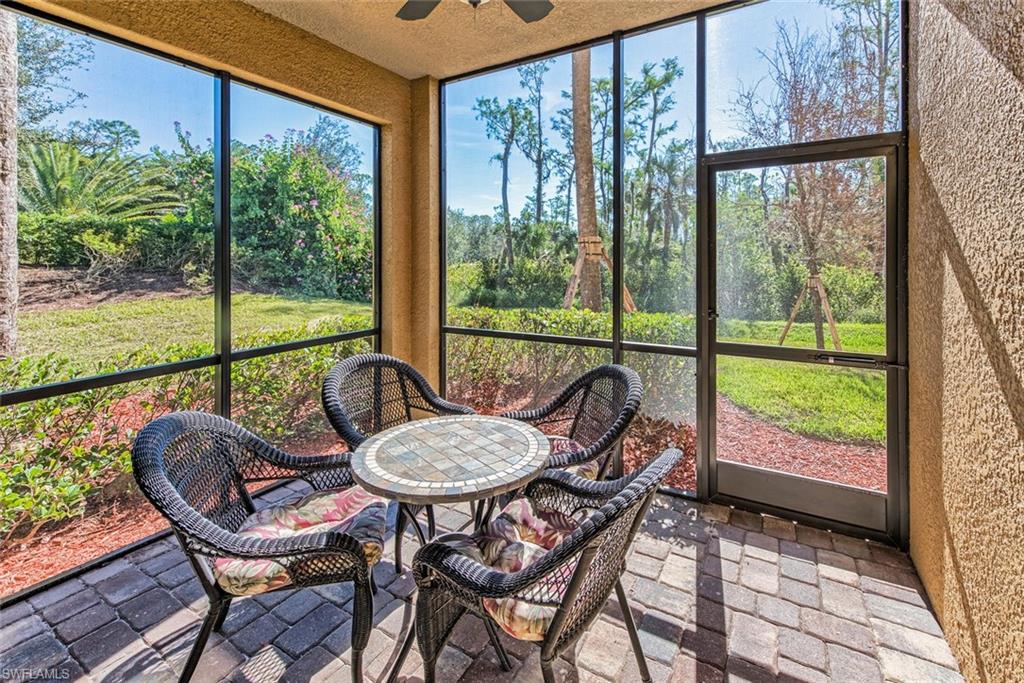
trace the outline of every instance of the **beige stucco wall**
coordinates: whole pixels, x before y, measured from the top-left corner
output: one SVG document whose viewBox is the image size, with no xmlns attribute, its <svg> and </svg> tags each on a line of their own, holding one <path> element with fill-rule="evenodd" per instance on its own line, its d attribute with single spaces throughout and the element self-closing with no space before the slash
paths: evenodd
<svg viewBox="0 0 1024 683">
<path fill-rule="evenodd" d="M 412 84 L 404 78 L 237 0 L 27 0 L 26 4 L 109 33 L 278 90 L 284 91 L 381 124 L 383 314 L 381 319 L 383 351 L 411 360 L 410 284 L 414 218 L 412 198 L 427 188 L 413 188 Z M 415 217 L 417 231 L 431 231 L 426 213 Z M 418 122 L 416 144 L 422 144 L 422 122 Z M 437 212 L 433 213 L 436 231 Z"/>
<path fill-rule="evenodd" d="M 922 0 L 911 6 L 909 292 L 910 314 L 910 474 L 911 553 L 966 677 L 972 681 L 1024 680 L 1024 384 L 1024 6 L 1017 0 L 954 1 Z"/>
<path fill-rule="evenodd" d="M 439 230 L 440 218 L 439 144 L 440 132 L 439 84 L 435 78 L 423 77 L 412 82 L 412 169 L 414 181 L 412 203 L 413 218 L 411 247 L 410 298 L 410 323 L 414 334 L 410 350 L 412 361 L 427 377 L 433 386 L 438 387 L 440 324 L 439 314 L 440 266 Z"/>
</svg>

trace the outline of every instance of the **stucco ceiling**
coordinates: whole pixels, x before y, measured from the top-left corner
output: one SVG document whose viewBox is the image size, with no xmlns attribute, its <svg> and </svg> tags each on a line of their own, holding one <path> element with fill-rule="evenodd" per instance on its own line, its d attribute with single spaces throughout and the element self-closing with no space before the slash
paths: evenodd
<svg viewBox="0 0 1024 683">
<path fill-rule="evenodd" d="M 717 4 L 723 0 L 553 0 L 554 8 L 545 19 L 529 24 L 523 22 L 500 0 L 490 0 L 475 10 L 460 0 L 445 0 L 424 20 L 408 22 L 394 16 L 405 0 L 243 0 L 255 7 L 410 79 L 428 75 L 440 78 L 456 75 L 561 47 Z"/>
</svg>

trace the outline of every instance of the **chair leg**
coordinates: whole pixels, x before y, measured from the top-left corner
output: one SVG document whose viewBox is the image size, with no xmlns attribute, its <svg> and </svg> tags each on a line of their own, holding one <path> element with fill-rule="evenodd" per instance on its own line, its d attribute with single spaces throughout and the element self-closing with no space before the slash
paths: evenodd
<svg viewBox="0 0 1024 683">
<path fill-rule="evenodd" d="M 422 663 L 424 675 L 424 683 L 435 683 L 436 679 L 435 677 L 436 661 L 432 660 L 429 661 L 425 660 Z"/>
<path fill-rule="evenodd" d="M 231 602 L 231 598 L 225 598 L 222 603 L 220 614 L 216 622 L 213 627 L 213 630 L 218 633 L 222 632 L 223 625 L 228 614 Z"/>
<path fill-rule="evenodd" d="M 626 627 L 629 635 L 641 678 L 644 683 L 650 683 L 652 679 L 645 659 L 635 623 L 627 598 L 626 594 L 621 584 L 621 580 L 617 580 L 615 588 L 617 597 Z"/>
<path fill-rule="evenodd" d="M 354 583 L 355 593 L 353 598 L 351 644 L 351 659 L 352 679 L 354 683 L 360 683 L 362 679 L 362 656 L 367 644 L 372 626 L 373 602 L 371 583 L 369 578 L 363 581 L 356 580 Z"/>
<path fill-rule="evenodd" d="M 396 574 L 400 574 L 404 571 L 402 559 L 402 548 L 405 530 L 407 523 L 406 517 L 403 506 L 399 505 L 396 515 L 395 542 L 395 548 L 394 552 L 395 562 L 395 568 Z"/>
<path fill-rule="evenodd" d="M 428 526 L 428 539 L 433 539 L 436 535 L 436 525 L 433 505 L 426 506 L 426 511 Z"/>
<path fill-rule="evenodd" d="M 506 651 L 500 639 L 494 623 L 489 619 L 485 617 L 483 620 L 490 640 L 497 654 L 501 666 L 504 671 L 512 671 L 512 664 Z"/>
<path fill-rule="evenodd" d="M 371 591 L 374 596 L 378 593 L 378 588 L 375 580 L 375 576 L 371 567 L 369 575 L 369 579 Z"/>
<path fill-rule="evenodd" d="M 362 683 L 362 650 L 357 651 L 353 650 L 351 654 L 351 660 L 350 665 L 353 683 Z"/>
<path fill-rule="evenodd" d="M 226 614 L 226 607 L 227 601 L 211 600 L 209 609 L 194 643 L 179 680 L 182 683 L 187 683 L 191 679 L 211 633 L 217 624 L 222 622 L 222 614 Z"/>
<path fill-rule="evenodd" d="M 544 660 L 542 657 L 540 664 L 544 683 L 554 683 L 556 681 L 553 670 L 553 662 L 549 660 Z"/>
</svg>

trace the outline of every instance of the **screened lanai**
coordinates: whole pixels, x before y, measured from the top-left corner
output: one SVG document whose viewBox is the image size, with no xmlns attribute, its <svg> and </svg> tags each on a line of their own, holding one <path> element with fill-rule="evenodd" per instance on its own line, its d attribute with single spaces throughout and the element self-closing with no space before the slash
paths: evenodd
<svg viewBox="0 0 1024 683">
<path fill-rule="evenodd" d="M 995 2 L 766 0 L 760 2 L 521 0 L 376 2 L 0 0 L 0 140 L 0 286 L 0 670 L 10 679 L 177 680 L 1011 680 L 1019 667 L 1020 595 L 1017 461 L 1021 457 L 1019 337 L 1019 205 L 1012 191 L 1023 104 L 1018 10 Z"/>
</svg>

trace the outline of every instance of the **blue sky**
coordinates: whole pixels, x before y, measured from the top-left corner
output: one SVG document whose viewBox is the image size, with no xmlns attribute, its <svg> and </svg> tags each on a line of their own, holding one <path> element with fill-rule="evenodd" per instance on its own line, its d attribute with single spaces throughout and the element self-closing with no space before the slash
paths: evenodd
<svg viewBox="0 0 1024 683">
<path fill-rule="evenodd" d="M 719 142 L 739 135 L 729 110 L 738 89 L 755 85 L 767 74 L 757 50 L 769 50 L 774 46 L 776 21 L 797 21 L 808 30 L 826 31 L 835 20 L 830 10 L 811 0 L 772 0 L 711 16 L 707 23 L 708 101 L 708 127 L 713 139 Z M 491 215 L 500 203 L 500 165 L 490 160 L 500 149 L 498 142 L 486 139 L 484 124 L 477 120 L 472 109 L 478 97 L 498 97 L 503 100 L 523 95 L 515 68 L 449 84 L 446 88 L 447 201 L 450 207 L 464 209 L 467 213 Z M 695 126 L 696 63 L 696 27 L 693 21 L 628 38 L 624 44 L 624 66 L 627 77 L 637 75 L 645 62 L 659 63 L 667 57 L 676 57 L 684 73 L 675 86 L 676 107 L 673 116 L 677 124 L 675 135 L 682 139 L 692 138 Z M 565 54 L 552 61 L 543 92 L 546 111 L 552 112 L 569 104 L 560 94 L 571 89 L 571 56 Z M 517 215 L 533 190 L 532 165 L 517 152 L 510 164 L 510 201 L 512 213 Z M 592 48 L 592 76 L 609 75 L 611 70 L 611 45 Z M 550 135 L 551 145 L 561 148 L 557 135 Z M 553 180 L 547 187 L 548 195 L 555 189 Z"/>
<path fill-rule="evenodd" d="M 89 38 L 94 52 L 94 60 L 69 73 L 71 87 L 87 95 L 75 106 L 49 121 L 60 128 L 73 120 L 104 119 L 119 119 L 135 127 L 140 135 L 139 153 L 156 146 L 169 150 L 178 148 L 173 125 L 178 121 L 196 142 L 205 142 L 213 136 L 215 79 L 210 75 L 119 46 Z M 287 129 L 305 130 L 326 112 L 303 104 L 235 83 L 232 89 L 232 137 L 247 142 L 254 142 L 268 134 L 280 138 Z M 351 139 L 363 152 L 361 173 L 372 173 L 373 128 L 365 124 L 350 120 Z"/>
<path fill-rule="evenodd" d="M 89 64 L 69 74 L 74 88 L 87 94 L 83 101 L 51 122 L 60 126 L 77 119 L 99 118 L 124 120 L 140 131 L 140 153 L 155 145 L 169 150 L 177 147 L 172 123 L 179 120 L 198 142 L 212 137 L 214 79 L 209 75 L 118 46 L 91 39 L 96 57 Z M 813 0 L 771 0 L 710 16 L 707 23 L 708 59 L 708 125 L 713 139 L 720 141 L 738 135 L 728 111 L 739 87 L 757 84 L 766 74 L 758 49 L 769 50 L 774 46 L 776 21 L 796 21 L 808 30 L 825 31 L 835 20 L 831 12 Z M 515 68 L 448 85 L 446 96 L 447 108 L 446 131 L 449 205 L 489 216 L 500 202 L 500 167 L 490 159 L 499 149 L 497 141 L 486 140 L 483 123 L 476 120 L 472 108 L 478 96 L 509 98 L 522 95 Z M 684 70 L 675 90 L 677 137 L 689 138 L 693 136 L 695 109 L 695 27 L 693 21 L 629 38 L 623 46 L 627 75 L 637 74 L 643 64 L 675 56 Z M 279 138 L 286 129 L 306 129 L 323 112 L 283 98 L 236 84 L 232 94 L 232 137 L 252 143 L 268 133 Z M 561 94 L 571 88 L 571 56 L 565 55 L 552 60 L 543 93 L 545 115 L 550 116 L 569 103 Z M 517 151 L 510 166 L 510 191 L 513 214 L 521 209 L 533 188 L 530 164 Z M 362 172 L 371 173 L 372 128 L 353 120 L 350 125 L 353 141 L 364 151 Z M 611 75 L 611 44 L 606 44 L 592 48 L 592 75 Z M 545 125 L 550 144 L 560 148 L 562 143 L 547 121 Z M 555 190 L 553 178 L 547 194 Z"/>
</svg>

